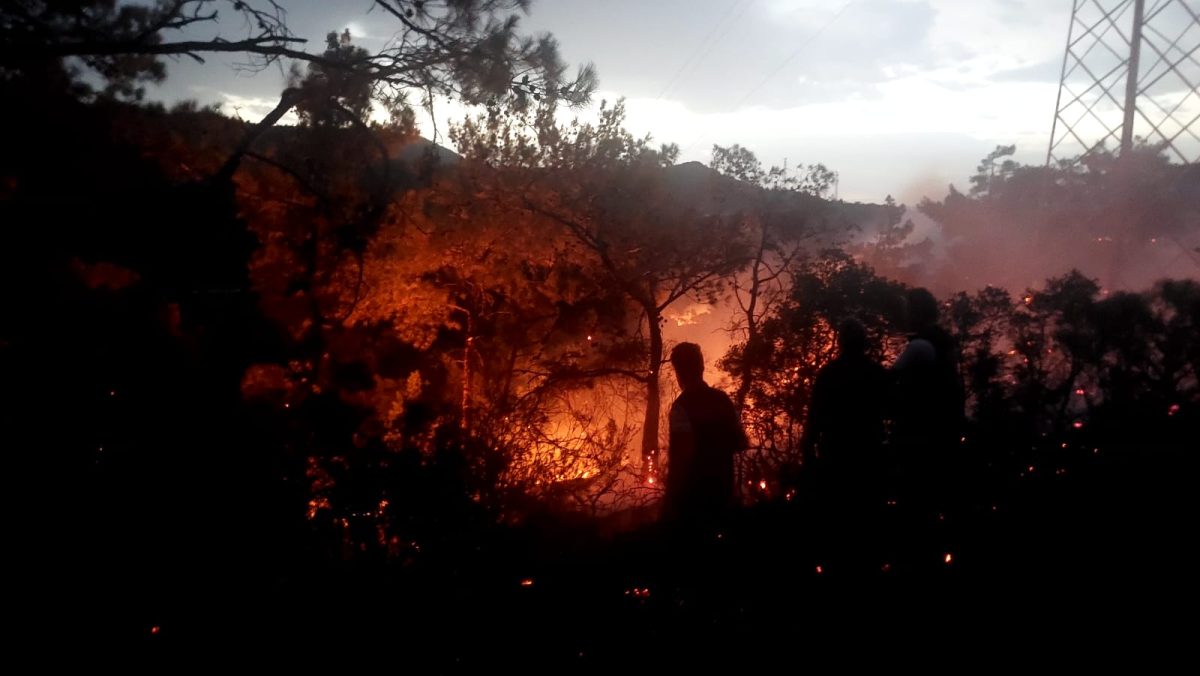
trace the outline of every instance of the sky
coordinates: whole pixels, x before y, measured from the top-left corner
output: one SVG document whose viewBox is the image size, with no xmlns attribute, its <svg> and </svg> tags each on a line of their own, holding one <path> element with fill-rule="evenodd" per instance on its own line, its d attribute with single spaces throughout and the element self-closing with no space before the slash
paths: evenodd
<svg viewBox="0 0 1200 676">
<path fill-rule="evenodd" d="M 740 144 L 754 151 L 766 165 L 822 163 L 839 173 L 839 198 L 880 203 L 889 194 L 910 205 L 924 196 L 942 198 L 951 182 L 963 188 L 979 160 L 998 145 L 1017 144 L 1016 160 L 1035 165 L 1044 162 L 1051 133 L 1072 1 L 1063 0 L 534 0 L 524 30 L 554 33 L 567 63 L 594 62 L 601 82 L 596 100 L 625 97 L 629 130 L 681 146 L 681 161 L 709 161 L 712 145 Z M 171 64 L 167 82 L 149 95 L 160 100 L 196 99 L 202 103 L 222 103 L 227 112 L 255 121 L 276 104 L 283 80 L 278 70 L 249 74 L 232 68 L 238 57 L 217 55 L 203 65 L 182 61 Z M 371 0 L 310 0 L 286 2 L 292 32 L 311 39 L 309 50 L 320 50 L 326 32 L 349 28 L 357 44 L 369 49 L 381 46 L 392 33 L 393 19 L 371 8 Z M 442 144 L 449 118 L 462 118 L 463 109 L 445 104 L 434 111 Z M 218 27 L 229 38 L 238 37 L 241 25 Z M 421 132 L 433 137 L 433 126 L 425 119 Z"/>
</svg>

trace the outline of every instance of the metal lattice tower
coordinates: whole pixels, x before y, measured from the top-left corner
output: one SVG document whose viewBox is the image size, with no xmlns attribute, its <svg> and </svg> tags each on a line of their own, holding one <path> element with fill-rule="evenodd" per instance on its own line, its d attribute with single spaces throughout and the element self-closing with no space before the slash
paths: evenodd
<svg viewBox="0 0 1200 676">
<path fill-rule="evenodd" d="M 1123 154 L 1133 146 L 1136 137 L 1150 144 L 1161 144 L 1173 160 L 1191 164 L 1200 160 L 1200 0 L 1074 0 L 1047 163 L 1070 159 L 1098 151 L 1115 142 Z"/>
</svg>

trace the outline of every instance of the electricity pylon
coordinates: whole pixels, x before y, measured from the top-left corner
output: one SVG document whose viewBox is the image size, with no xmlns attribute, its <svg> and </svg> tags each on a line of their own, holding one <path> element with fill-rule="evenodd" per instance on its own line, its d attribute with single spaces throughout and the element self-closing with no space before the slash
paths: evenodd
<svg viewBox="0 0 1200 676">
<path fill-rule="evenodd" d="M 1192 164 L 1200 160 L 1200 0 L 1074 0 L 1047 160 L 1047 164 L 1104 150 L 1110 142 L 1117 142 L 1123 155 L 1140 139 L 1151 145 L 1160 144 L 1173 160 Z"/>
</svg>

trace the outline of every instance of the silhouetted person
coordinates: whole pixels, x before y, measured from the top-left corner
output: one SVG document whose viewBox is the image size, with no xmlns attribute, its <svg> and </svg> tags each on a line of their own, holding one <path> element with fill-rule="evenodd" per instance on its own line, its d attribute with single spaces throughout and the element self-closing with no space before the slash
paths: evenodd
<svg viewBox="0 0 1200 676">
<path fill-rule="evenodd" d="M 817 458 L 824 467 L 850 468 L 857 464 L 873 463 L 883 437 L 883 409 L 888 386 L 887 373 L 883 367 L 867 356 L 867 336 L 864 326 L 856 319 L 846 319 L 838 327 L 839 355 L 819 371 L 812 391 L 803 442 L 806 462 Z"/>
<path fill-rule="evenodd" d="M 837 334 L 839 355 L 819 372 L 812 391 L 803 439 L 804 459 L 814 492 L 819 544 L 823 557 L 839 568 L 851 566 L 867 569 L 878 564 L 867 556 L 868 547 L 875 542 L 879 511 L 883 504 L 881 489 L 884 467 L 882 452 L 884 406 L 889 387 L 887 371 L 867 355 L 867 333 L 860 321 L 850 318 L 840 323 Z"/>
<path fill-rule="evenodd" d="M 713 522 L 732 502 L 734 486 L 734 455 L 746 448 L 747 443 L 736 408 L 726 394 L 709 386 L 703 379 L 704 363 L 700 347 L 692 343 L 681 343 L 673 349 L 670 359 L 682 392 L 670 409 L 668 468 L 664 501 L 664 517 L 668 522 L 678 526 L 702 527 Z"/>
<path fill-rule="evenodd" d="M 927 289 L 917 288 L 907 293 L 906 314 L 910 332 L 909 343 L 892 368 L 897 390 L 894 405 L 895 436 L 906 446 L 943 447 L 957 436 L 963 413 L 963 398 L 958 370 L 958 351 L 953 337 L 938 324 L 938 303 Z"/>
<path fill-rule="evenodd" d="M 922 524 L 946 519 L 960 481 L 958 449 L 963 419 L 963 396 L 958 369 L 958 351 L 953 337 L 938 324 L 938 303 L 927 289 L 917 288 L 907 294 L 906 313 L 910 334 L 909 343 L 892 368 L 894 387 L 892 406 L 893 431 L 892 442 L 897 455 L 906 505 L 917 522 Z"/>
</svg>

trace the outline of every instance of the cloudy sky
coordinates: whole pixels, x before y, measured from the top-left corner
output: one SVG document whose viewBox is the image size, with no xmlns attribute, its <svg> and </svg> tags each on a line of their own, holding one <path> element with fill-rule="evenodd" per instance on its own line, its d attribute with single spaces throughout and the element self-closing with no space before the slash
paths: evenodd
<svg viewBox="0 0 1200 676">
<path fill-rule="evenodd" d="M 948 183 L 964 184 L 979 159 L 999 144 L 1016 143 L 1020 161 L 1044 162 L 1053 116 L 1072 0 L 536 0 L 524 24 L 529 31 L 551 31 L 559 40 L 566 61 L 595 63 L 600 75 L 600 98 L 626 97 L 630 130 L 681 145 L 682 160 L 708 161 L 712 144 L 740 144 L 753 149 L 766 164 L 821 162 L 841 173 L 840 197 L 851 200 L 880 201 L 887 193 L 909 203 L 926 194 L 941 198 Z M 179 62 L 156 97 L 166 100 L 193 98 L 205 103 L 220 102 L 246 119 L 256 119 L 275 104 L 283 80 L 277 71 L 241 75 L 229 67 L 237 59 L 215 57 L 203 66 Z M 378 11 L 369 12 L 370 0 L 286 1 L 292 31 L 315 41 L 315 51 L 328 30 L 350 28 L 356 42 L 370 50 L 391 35 L 392 20 Z M 445 106 L 439 115 L 462 114 Z M 232 38 L 239 27 L 221 28 Z"/>
</svg>

